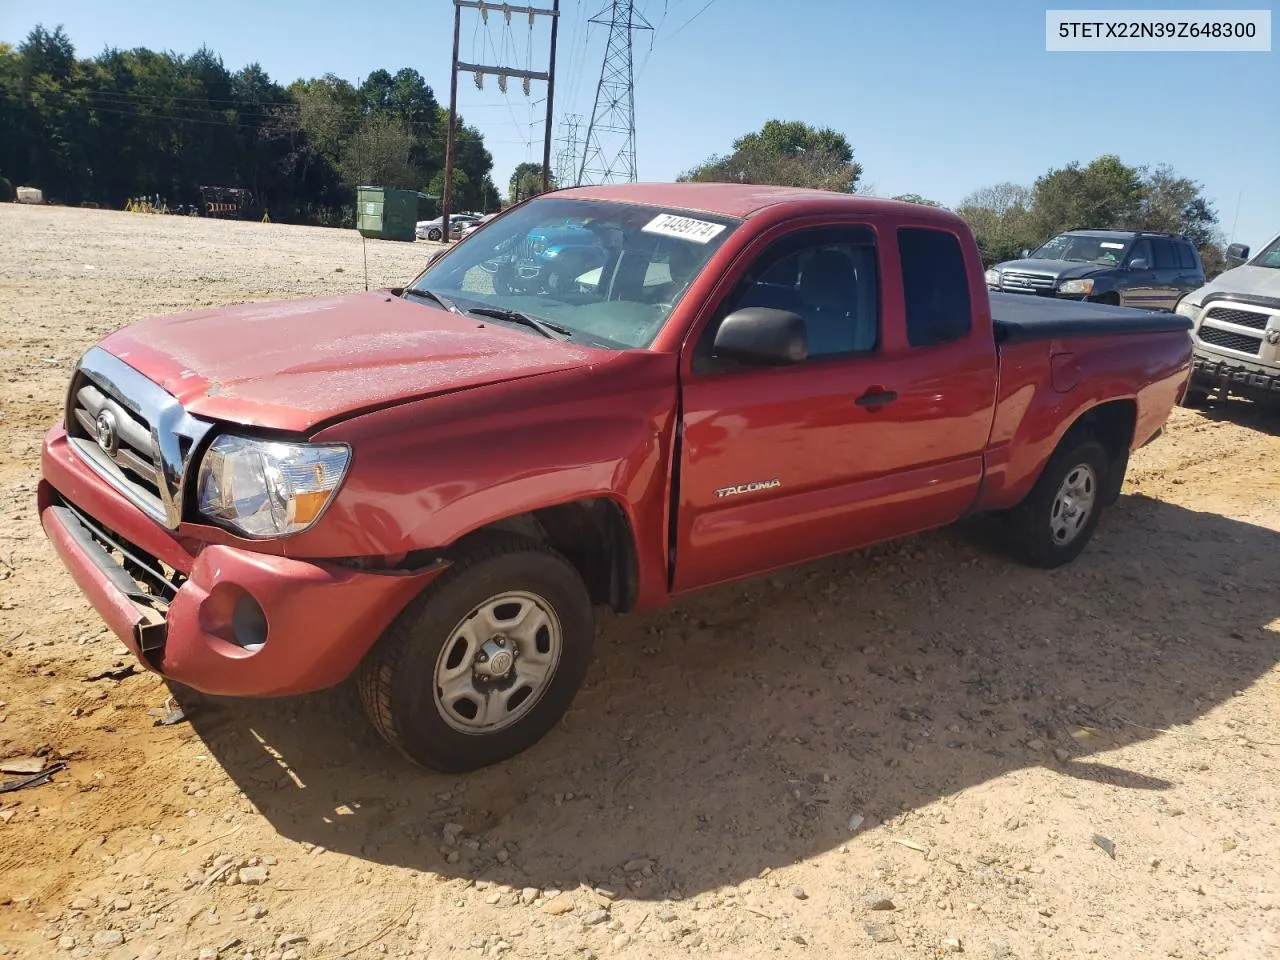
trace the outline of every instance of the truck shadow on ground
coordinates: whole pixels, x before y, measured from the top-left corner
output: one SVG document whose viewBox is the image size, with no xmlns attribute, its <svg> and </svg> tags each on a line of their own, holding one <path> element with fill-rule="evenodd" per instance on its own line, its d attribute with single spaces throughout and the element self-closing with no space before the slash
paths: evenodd
<svg viewBox="0 0 1280 960">
<path fill-rule="evenodd" d="M 1210 399 L 1199 412 L 1205 419 L 1217 422 L 1238 424 L 1271 436 L 1280 436 L 1280 399 L 1268 403 L 1232 397 L 1227 399 Z"/>
<path fill-rule="evenodd" d="M 1273 579 L 1280 533 L 1140 497 L 1125 496 L 1105 518 L 1097 539 L 1077 564 L 1052 573 L 1018 568 L 988 548 L 981 524 L 937 533 L 702 594 L 654 615 L 604 619 L 589 681 L 563 723 L 531 751 L 501 766 L 464 777 L 445 777 L 414 769 L 369 732 L 348 690 L 274 703 L 187 699 L 196 733 L 280 835 L 375 862 L 526 887 L 569 888 L 584 880 L 639 899 L 698 894 L 846 843 L 852 815 L 880 821 L 1022 768 L 1047 765 L 1061 776 L 1175 797 L 1180 782 L 1203 775 L 1187 764 L 1132 771 L 1101 755 L 1199 717 L 1255 681 L 1280 661 L 1280 600 Z M 441 839 L 446 822 L 464 828 L 456 847 Z M 648 870 L 624 874 L 625 863 L 650 860 Z"/>
</svg>

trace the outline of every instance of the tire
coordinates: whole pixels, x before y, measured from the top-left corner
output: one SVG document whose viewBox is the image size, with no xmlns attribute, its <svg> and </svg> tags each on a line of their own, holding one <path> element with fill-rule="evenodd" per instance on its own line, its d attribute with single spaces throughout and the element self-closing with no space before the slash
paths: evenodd
<svg viewBox="0 0 1280 960">
<path fill-rule="evenodd" d="M 439 242 L 443 236 L 441 228 L 430 228 L 427 232 L 426 240 Z"/>
<path fill-rule="evenodd" d="M 366 657 L 357 672 L 357 686 L 366 713 L 377 732 L 410 761 L 441 773 L 462 773 L 503 761 L 529 748 L 549 732 L 567 710 L 584 677 L 592 656 L 594 621 L 590 598 L 580 575 L 562 555 L 539 542 L 513 535 L 479 537 L 454 559 L 453 565 L 405 608 Z M 483 675 L 494 664 L 509 668 L 500 679 Z M 509 636 L 492 629 L 508 620 L 514 625 Z M 526 682 L 526 676 L 544 671 L 541 683 Z M 491 720 L 483 715 L 487 706 L 494 711 Z"/>
<path fill-rule="evenodd" d="M 1036 484 L 1022 502 L 1003 515 L 1008 549 L 1016 558 L 1027 565 L 1044 569 L 1053 569 L 1075 560 L 1086 547 L 1099 521 L 1108 484 L 1110 460 L 1104 447 L 1088 433 L 1070 431 L 1050 458 Z M 1086 515 L 1076 520 L 1064 513 L 1073 506 L 1079 511 L 1086 484 L 1092 492 Z M 1065 504 L 1058 498 L 1061 492 L 1070 498 Z M 1078 491 L 1073 495 L 1068 492 L 1069 488 Z"/>
</svg>

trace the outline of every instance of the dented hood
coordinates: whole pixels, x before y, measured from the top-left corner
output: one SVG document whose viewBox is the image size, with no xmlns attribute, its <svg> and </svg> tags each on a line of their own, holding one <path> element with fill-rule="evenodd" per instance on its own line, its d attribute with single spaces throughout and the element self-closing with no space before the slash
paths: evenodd
<svg viewBox="0 0 1280 960">
<path fill-rule="evenodd" d="M 173 394 L 196 416 L 302 432 L 322 422 L 409 400 L 581 366 L 602 359 L 598 351 L 552 340 L 496 322 L 461 316 L 419 302 L 399 299 L 382 290 L 323 299 L 245 304 L 148 319 L 109 335 L 101 346 Z"/>
</svg>

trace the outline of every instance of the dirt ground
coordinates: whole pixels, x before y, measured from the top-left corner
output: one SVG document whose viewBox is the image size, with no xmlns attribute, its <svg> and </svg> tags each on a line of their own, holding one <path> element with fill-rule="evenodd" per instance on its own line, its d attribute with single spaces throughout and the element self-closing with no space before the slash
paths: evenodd
<svg viewBox="0 0 1280 960">
<path fill-rule="evenodd" d="M 1280 957 L 1280 472 L 1280 418 L 1237 400 L 1200 413 L 1176 410 L 1167 435 L 1136 455 L 1124 494 L 1079 562 L 1049 574 L 1005 561 L 979 522 L 705 594 L 653 615 L 601 618 L 597 662 L 565 723 L 528 754 L 475 775 L 447 778 L 412 769 L 370 734 L 348 689 L 272 703 L 187 698 L 188 722 L 157 725 L 168 689 L 149 673 L 90 679 L 132 661 L 76 590 L 44 539 L 33 507 L 41 433 L 58 417 L 68 376 L 81 351 L 107 332 L 146 315 L 220 303 L 356 290 L 362 286 L 361 242 L 351 232 L 3 204 L 0 222 L 0 755 L 69 762 L 48 784 L 0 795 L 0 954 L 7 957 L 210 958 L 751 957 L 929 958 L 954 953 L 994 958 Z M 369 242 L 368 263 L 374 285 L 410 279 L 431 246 Z"/>
</svg>

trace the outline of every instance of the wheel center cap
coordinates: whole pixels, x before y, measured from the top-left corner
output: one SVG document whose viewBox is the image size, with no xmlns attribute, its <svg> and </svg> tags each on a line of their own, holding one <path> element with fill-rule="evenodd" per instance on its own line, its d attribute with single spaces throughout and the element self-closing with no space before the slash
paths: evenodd
<svg viewBox="0 0 1280 960">
<path fill-rule="evenodd" d="M 475 673 L 492 680 L 498 680 L 508 675 L 514 666 L 515 656 L 513 646 L 507 638 L 499 635 L 490 638 L 481 647 L 474 665 Z"/>
<path fill-rule="evenodd" d="M 514 659 L 511 653 L 506 650 L 501 650 L 491 657 L 489 661 L 489 666 L 491 674 L 495 676 L 501 676 L 507 673 L 513 665 Z"/>
</svg>

